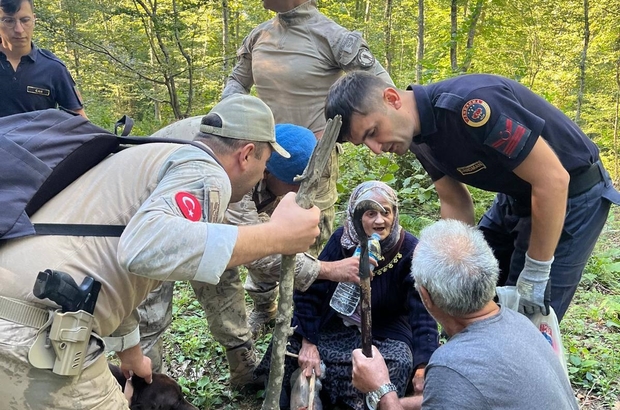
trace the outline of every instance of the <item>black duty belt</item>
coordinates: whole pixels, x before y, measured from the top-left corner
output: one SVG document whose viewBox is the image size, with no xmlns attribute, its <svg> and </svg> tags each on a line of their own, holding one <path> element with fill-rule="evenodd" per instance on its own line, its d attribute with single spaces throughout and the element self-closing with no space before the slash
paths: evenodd
<svg viewBox="0 0 620 410">
<path fill-rule="evenodd" d="M 604 176 L 602 164 L 601 164 L 600 160 L 590 165 L 587 169 L 586 169 L 574 175 L 571 172 L 568 193 L 569 198 L 577 196 L 586 192 L 596 185 L 598 183 L 604 180 Z"/>
</svg>

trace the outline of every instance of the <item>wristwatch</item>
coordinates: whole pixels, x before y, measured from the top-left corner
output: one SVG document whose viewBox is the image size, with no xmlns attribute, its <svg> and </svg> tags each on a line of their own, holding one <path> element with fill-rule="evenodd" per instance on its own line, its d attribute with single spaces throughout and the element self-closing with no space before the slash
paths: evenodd
<svg viewBox="0 0 620 410">
<path fill-rule="evenodd" d="M 369 409 L 370 410 L 376 410 L 379 402 L 382 397 L 386 394 L 393 391 L 397 391 L 397 387 L 392 383 L 385 383 L 377 389 L 366 394 L 366 403 Z"/>
</svg>

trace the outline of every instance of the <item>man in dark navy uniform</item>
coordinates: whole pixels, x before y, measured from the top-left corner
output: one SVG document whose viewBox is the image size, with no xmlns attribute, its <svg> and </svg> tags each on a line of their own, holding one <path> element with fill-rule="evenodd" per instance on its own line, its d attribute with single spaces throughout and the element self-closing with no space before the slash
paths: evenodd
<svg viewBox="0 0 620 410">
<path fill-rule="evenodd" d="M 81 99 L 71 76 L 62 61 L 49 51 L 37 48 L 32 42 L 35 18 L 33 10 L 33 0 L 0 0 L 0 95 L 2 95 L 2 104 L 0 104 L 0 117 L 18 113 L 51 108 L 62 107 L 76 112 L 86 117 Z"/>
<path fill-rule="evenodd" d="M 521 295 L 520 311 L 529 314 L 539 312 L 548 313 L 549 300 L 559 319 L 563 317 L 576 290 L 584 268 L 606 220 L 611 203 L 620 203 L 620 194 L 613 188 L 608 174 L 601 164 L 597 147 L 574 123 L 559 110 L 518 82 L 492 75 L 465 75 L 425 86 L 411 86 L 406 90 L 397 89 L 374 76 L 356 72 L 342 78 L 331 87 L 326 104 L 326 116 L 343 115 L 340 140 L 367 145 L 374 153 L 391 152 L 401 155 L 410 150 L 415 154 L 434 182 L 441 203 L 441 218 L 458 219 L 474 225 L 474 208 L 466 184 L 498 193 L 493 205 L 480 220 L 479 225 L 500 263 L 502 270 L 499 285 L 516 285 Z"/>
</svg>

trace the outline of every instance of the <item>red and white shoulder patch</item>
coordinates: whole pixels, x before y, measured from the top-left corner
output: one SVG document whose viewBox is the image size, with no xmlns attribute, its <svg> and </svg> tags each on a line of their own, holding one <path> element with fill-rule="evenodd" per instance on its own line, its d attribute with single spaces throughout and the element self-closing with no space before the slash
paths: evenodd
<svg viewBox="0 0 620 410">
<path fill-rule="evenodd" d="M 175 201 L 181 212 L 185 217 L 187 219 L 193 221 L 199 221 L 202 216 L 202 211 L 201 206 L 199 202 L 196 197 L 191 194 L 187 192 L 178 192 L 175 196 Z"/>
<path fill-rule="evenodd" d="M 502 114 L 497 122 L 485 140 L 484 143 L 507 157 L 512 159 L 517 157 L 520 153 L 528 140 L 532 131 L 524 125 L 503 114 Z"/>
</svg>

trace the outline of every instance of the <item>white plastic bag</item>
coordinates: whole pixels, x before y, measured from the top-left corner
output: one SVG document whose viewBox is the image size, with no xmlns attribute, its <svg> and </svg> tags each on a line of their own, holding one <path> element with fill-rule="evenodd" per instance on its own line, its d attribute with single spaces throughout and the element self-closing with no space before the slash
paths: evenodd
<svg viewBox="0 0 620 410">
<path fill-rule="evenodd" d="M 552 347 L 556 355 L 559 359 L 566 374 L 568 377 L 568 372 L 566 359 L 557 317 L 552 307 L 550 307 L 550 313 L 546 316 L 539 312 L 533 315 L 526 315 L 539 330 Z M 496 292 L 501 305 L 513 310 L 518 311 L 519 302 L 520 296 L 516 286 L 505 286 L 496 288 Z"/>
<path fill-rule="evenodd" d="M 560 332 L 558 320 L 553 308 L 549 307 L 549 315 L 544 315 L 540 312 L 528 317 L 538 328 L 543 335 L 551 345 L 556 355 L 559 359 L 565 372 L 568 376 L 567 364 Z"/>
<path fill-rule="evenodd" d="M 304 376 L 301 368 L 297 368 L 290 378 L 292 387 L 290 398 L 290 410 L 324 410 L 319 395 L 322 388 L 322 384 L 319 378 L 315 378 L 315 385 L 313 395 L 313 404 L 311 409 L 310 406 L 310 396 L 311 392 L 310 383 L 310 379 Z M 321 370 L 324 378 L 325 373 L 325 366 L 323 362 L 321 362 Z"/>
</svg>

